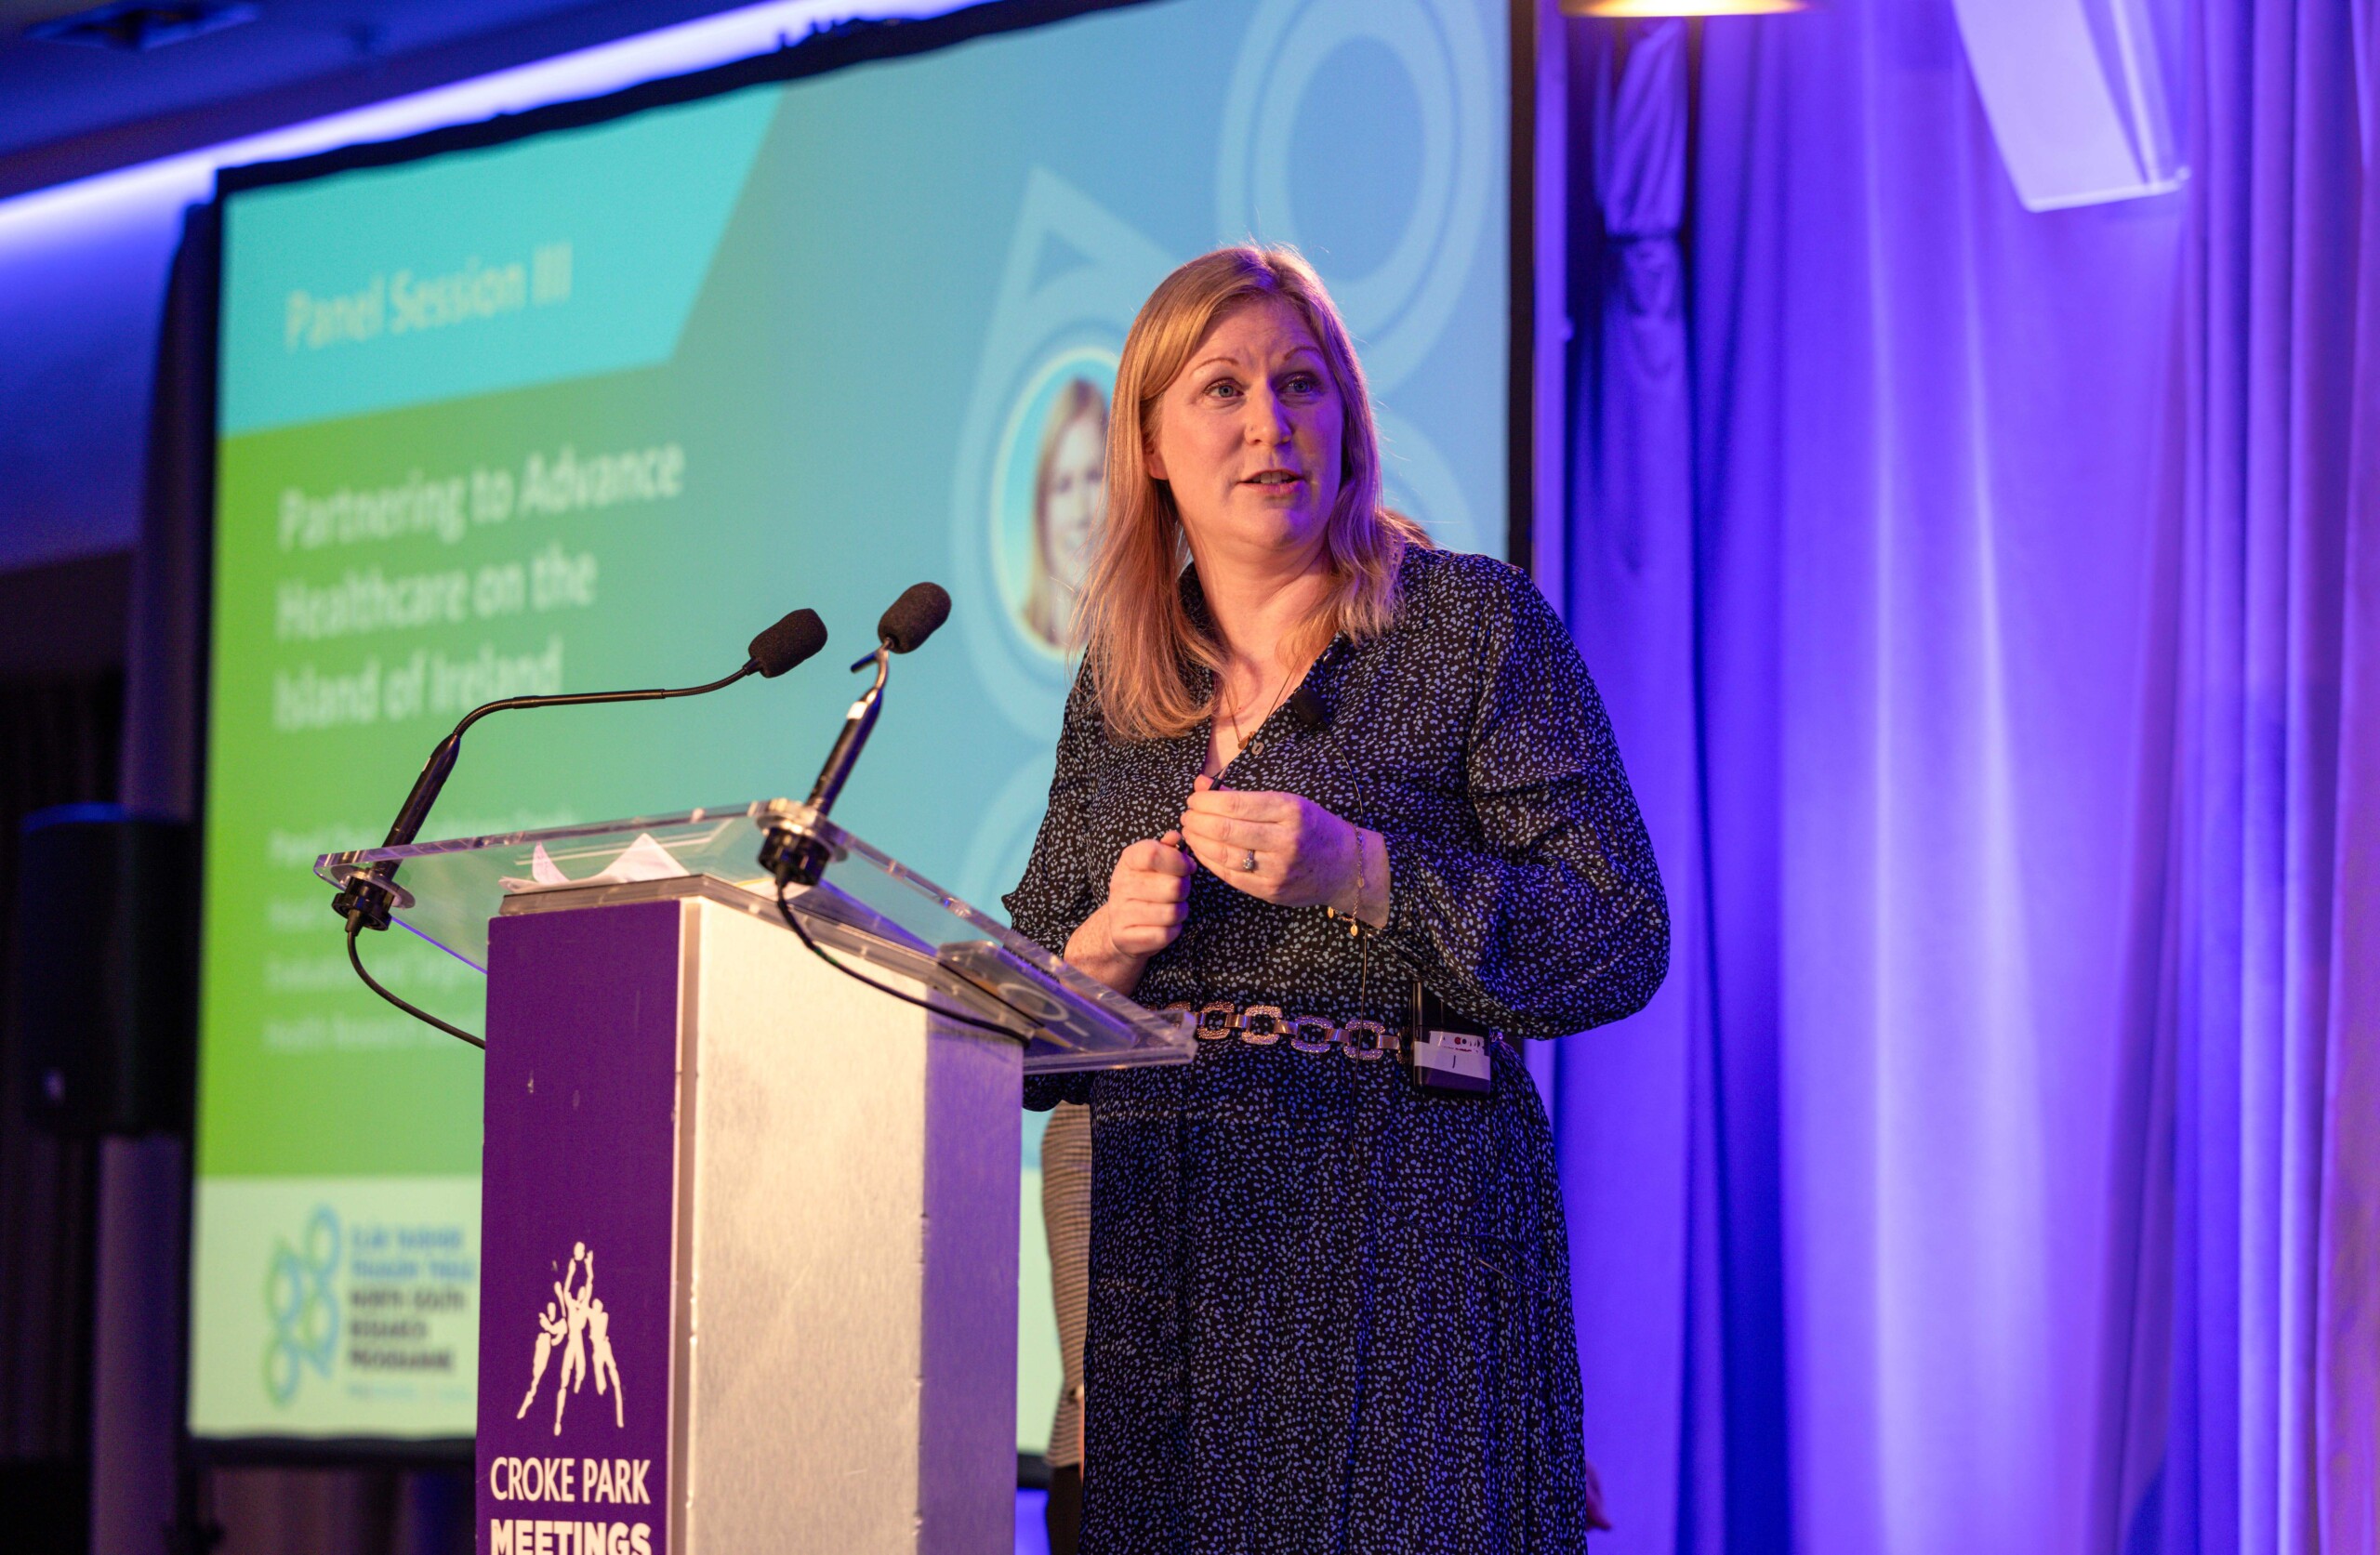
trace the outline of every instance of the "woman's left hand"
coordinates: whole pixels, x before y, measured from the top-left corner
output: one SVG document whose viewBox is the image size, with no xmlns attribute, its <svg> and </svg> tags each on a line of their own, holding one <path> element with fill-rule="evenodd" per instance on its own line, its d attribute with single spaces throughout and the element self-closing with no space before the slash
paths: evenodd
<svg viewBox="0 0 2380 1555">
<path fill-rule="evenodd" d="M 1348 911 L 1356 905 L 1362 834 L 1356 826 L 1314 802 L 1290 793 L 1220 790 L 1203 774 L 1197 777 L 1179 827 L 1183 839 L 1199 863 L 1234 888 L 1263 900 L 1291 907 L 1330 906 Z"/>
</svg>

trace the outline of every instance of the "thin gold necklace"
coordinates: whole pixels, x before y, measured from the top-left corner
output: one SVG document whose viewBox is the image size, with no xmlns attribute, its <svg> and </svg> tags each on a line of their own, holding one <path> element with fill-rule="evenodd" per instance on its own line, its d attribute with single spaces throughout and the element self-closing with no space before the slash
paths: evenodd
<svg viewBox="0 0 2380 1555">
<path fill-rule="evenodd" d="M 1255 727 L 1261 729 L 1264 720 L 1279 706 L 1288 691 L 1290 679 L 1297 672 L 1300 666 L 1293 663 L 1285 673 L 1272 699 L 1266 705 L 1263 716 L 1256 720 Z M 1230 727 L 1234 744 L 1233 759 L 1246 747 L 1236 708 L 1225 708 L 1225 718 Z"/>
</svg>

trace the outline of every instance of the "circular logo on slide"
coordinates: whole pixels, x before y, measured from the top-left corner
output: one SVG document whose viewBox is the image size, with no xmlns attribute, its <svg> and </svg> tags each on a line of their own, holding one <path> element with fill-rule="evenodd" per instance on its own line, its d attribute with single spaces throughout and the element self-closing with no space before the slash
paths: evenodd
<svg viewBox="0 0 2380 1555">
<path fill-rule="evenodd" d="M 343 1237 L 338 1219 L 327 1206 L 317 1206 L 297 1243 L 278 1236 L 268 1266 L 264 1294 L 271 1331 L 263 1359 L 265 1391 L 277 1406 L 290 1403 L 308 1371 L 327 1380 L 339 1339 L 339 1311 L 331 1282 L 339 1263 Z"/>
<path fill-rule="evenodd" d="M 1379 165 L 1337 167 L 1333 178 L 1363 187 L 1370 199 L 1404 213 L 1382 257 L 1364 274 L 1332 279 L 1331 292 L 1363 347 L 1366 370 L 1375 392 L 1394 388 L 1421 362 L 1442 334 L 1460 299 L 1483 232 L 1496 152 L 1489 52 L 1474 0 L 1265 0 L 1245 37 L 1225 98 L 1218 149 L 1217 230 L 1223 242 L 1245 241 L 1250 234 L 1307 247 L 1314 257 L 1329 235 L 1303 220 L 1292 195 L 1301 108 L 1309 94 L 1342 71 L 1358 72 L 1365 52 L 1386 53 L 1408 91 L 1419 133 L 1417 160 L 1408 167 L 1381 150 Z"/>
<path fill-rule="evenodd" d="M 989 562 L 1010 624 L 1027 652 L 1055 663 L 1062 662 L 1076 600 L 1105 505 L 1105 442 L 1117 356 L 1101 346 L 1065 348 L 1043 360 L 1028 374 L 1011 406 L 996 446 L 987 500 Z"/>
</svg>

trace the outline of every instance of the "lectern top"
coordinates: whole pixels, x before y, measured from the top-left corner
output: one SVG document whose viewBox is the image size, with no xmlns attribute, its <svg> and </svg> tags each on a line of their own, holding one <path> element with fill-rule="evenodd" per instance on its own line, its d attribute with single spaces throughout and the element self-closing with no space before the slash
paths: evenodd
<svg viewBox="0 0 2380 1555">
<path fill-rule="evenodd" d="M 801 812 L 803 827 L 831 848 L 832 859 L 817 886 L 793 888 L 788 903 L 813 938 L 833 954 L 916 980 L 945 994 L 976 1019 L 992 1021 L 1029 1042 L 1025 1067 L 1034 1072 L 1188 1061 L 1196 1044 L 1183 1023 L 1152 1012 L 1068 966 L 1006 925 L 846 831 L 781 799 L 739 806 L 326 854 L 316 860 L 316 874 L 336 888 L 381 863 L 396 863 L 394 921 L 484 974 L 490 922 L 495 916 L 668 895 L 700 894 L 774 920 L 776 882 L 756 863 L 764 827 L 789 813 Z"/>
</svg>

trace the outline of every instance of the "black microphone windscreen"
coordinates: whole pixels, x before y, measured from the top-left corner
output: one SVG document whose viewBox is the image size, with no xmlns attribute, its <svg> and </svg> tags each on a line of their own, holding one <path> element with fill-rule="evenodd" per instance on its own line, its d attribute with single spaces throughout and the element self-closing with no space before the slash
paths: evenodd
<svg viewBox="0 0 2380 1555">
<path fill-rule="evenodd" d="M 1289 706 L 1294 719 L 1302 730 L 1311 732 L 1322 727 L 1327 720 L 1328 714 L 1320 699 L 1308 688 L 1302 687 L 1289 699 Z"/>
<path fill-rule="evenodd" d="M 949 616 L 952 600 L 942 586 L 930 582 L 921 582 L 906 590 L 880 617 L 878 634 L 879 641 L 889 644 L 893 652 L 906 653 L 923 643 Z"/>
<path fill-rule="evenodd" d="M 827 630 L 814 610 L 803 609 L 791 613 L 755 638 L 749 645 L 749 657 L 765 679 L 781 675 L 818 652 L 827 640 Z"/>
</svg>

